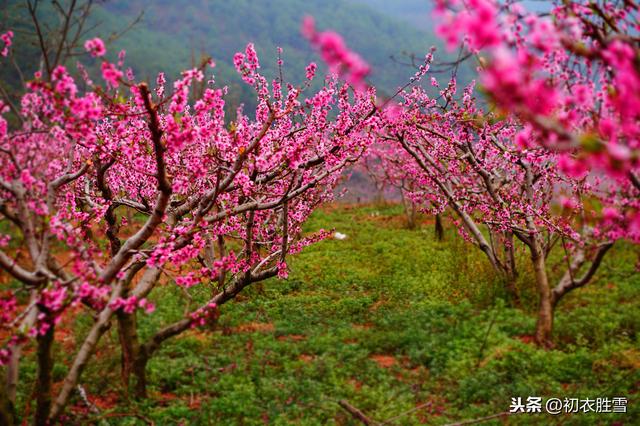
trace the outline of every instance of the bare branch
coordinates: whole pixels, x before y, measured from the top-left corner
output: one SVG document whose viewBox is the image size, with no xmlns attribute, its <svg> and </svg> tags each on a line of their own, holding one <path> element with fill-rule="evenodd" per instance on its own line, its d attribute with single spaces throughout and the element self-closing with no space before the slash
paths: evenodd
<svg viewBox="0 0 640 426">
<path fill-rule="evenodd" d="M 39 285 L 45 281 L 46 277 L 38 274 L 34 272 L 31 272 L 18 265 L 16 261 L 7 255 L 4 251 L 0 250 L 0 267 L 6 271 L 15 278 L 24 283 L 30 285 Z"/>
</svg>

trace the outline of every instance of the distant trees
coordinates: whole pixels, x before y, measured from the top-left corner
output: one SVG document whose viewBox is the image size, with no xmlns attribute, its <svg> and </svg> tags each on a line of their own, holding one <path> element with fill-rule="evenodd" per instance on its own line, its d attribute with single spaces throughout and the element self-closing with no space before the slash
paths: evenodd
<svg viewBox="0 0 640 426">
<path fill-rule="evenodd" d="M 374 184 L 377 192 L 377 197 L 382 201 L 387 191 L 394 190 L 398 192 L 400 197 L 407 221 L 408 228 L 413 229 L 417 226 L 418 205 L 414 199 L 415 185 L 416 181 L 413 174 L 408 171 L 404 164 L 411 161 L 411 157 L 404 158 L 391 148 L 388 143 L 381 143 L 379 142 L 369 147 L 367 154 L 361 161 L 359 167 Z M 444 236 L 436 232 L 437 235 L 441 240 Z"/>
<path fill-rule="evenodd" d="M 636 243 L 640 242 L 640 97 L 640 40 L 637 35 L 639 7 L 635 0 L 621 3 L 566 1 L 555 3 L 549 16 L 539 16 L 528 12 L 518 4 L 499 5 L 490 0 L 476 0 L 465 4 L 455 1 L 439 1 L 435 12 L 445 20 L 438 30 L 451 46 L 462 40 L 480 61 L 480 81 L 490 97 L 517 127 L 511 138 L 521 155 L 546 149 L 565 180 L 572 180 L 588 187 L 575 187 L 575 195 L 560 200 L 565 210 L 579 211 L 578 233 L 583 234 L 585 230 L 600 243 L 591 250 L 592 263 L 588 267 L 589 247 L 580 241 L 573 254 L 567 257 L 568 271 L 548 296 L 541 295 L 541 312 L 545 304 L 555 305 L 566 292 L 583 285 L 590 279 L 613 241 L 623 238 Z M 578 276 L 579 268 L 585 268 L 583 276 Z M 559 193 L 557 184 L 550 190 Z"/>
<path fill-rule="evenodd" d="M 453 213 L 462 236 L 482 250 L 494 269 L 503 277 L 508 292 L 514 301 L 518 301 L 516 282 L 518 272 L 515 259 L 516 239 L 528 249 L 540 303 L 535 337 L 541 345 L 550 346 L 554 307 L 566 293 L 589 282 L 615 239 L 609 236 L 607 227 L 597 223 L 595 213 L 589 205 L 598 197 L 595 185 L 586 179 L 571 178 L 561 173 L 557 154 L 543 147 L 522 150 L 515 142 L 519 126 L 518 121 L 504 120 L 487 113 L 476 105 L 471 87 L 465 88 L 462 101 L 454 100 L 452 84 L 444 92 L 442 104 L 417 88 L 405 95 L 403 109 L 386 123 L 385 137 L 399 153 L 384 156 L 385 167 L 399 167 L 407 170 L 404 176 L 412 176 L 414 189 L 410 197 L 436 213 L 448 207 Z M 567 264 L 565 274 L 555 286 L 550 283 L 548 263 L 551 250 L 557 247 L 564 251 Z M 394 162 L 393 157 L 411 155 L 412 161 Z"/>
</svg>

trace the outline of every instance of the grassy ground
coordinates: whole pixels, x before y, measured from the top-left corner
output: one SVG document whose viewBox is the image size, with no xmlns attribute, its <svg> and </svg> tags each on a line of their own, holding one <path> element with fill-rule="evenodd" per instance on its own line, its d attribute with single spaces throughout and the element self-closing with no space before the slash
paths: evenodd
<svg viewBox="0 0 640 426">
<path fill-rule="evenodd" d="M 308 248 L 292 260 L 290 277 L 285 281 L 273 280 L 253 288 L 223 308 L 215 331 L 191 331 L 167 343 L 149 365 L 151 397 L 143 402 L 129 401 L 117 387 L 119 360 L 98 354 L 98 362 L 86 370 L 83 382 L 90 399 L 102 410 L 102 421 L 93 416 L 95 424 L 144 424 L 144 419 L 127 416 L 137 413 L 160 424 L 248 425 L 259 424 L 357 424 L 339 405 L 336 401 L 344 399 L 381 422 L 414 409 L 387 424 L 444 424 L 508 411 L 511 397 L 544 396 L 589 398 L 623 396 L 629 398 L 628 414 L 577 414 L 572 416 L 522 415 L 490 421 L 485 424 L 541 425 L 640 424 L 640 350 L 637 333 L 640 326 L 640 278 L 633 268 L 637 255 L 630 246 L 615 247 L 593 284 L 568 296 L 558 308 L 555 350 L 543 351 L 530 343 L 534 325 L 535 298 L 524 258 L 520 288 L 526 307 L 514 310 L 503 301 L 501 287 L 480 252 L 465 244 L 450 230 L 444 242 L 434 240 L 432 226 L 424 221 L 417 230 L 406 229 L 398 206 L 353 208 L 342 206 L 329 208 L 315 214 L 307 226 L 308 231 L 331 227 L 349 236 L 344 240 L 328 240 Z M 154 295 L 164 300 L 155 314 L 141 319 L 141 335 L 148 335 L 161 324 L 181 315 L 183 295 L 169 285 Z M 114 329 L 101 347 L 115 353 L 117 340 Z M 81 419 L 82 402 L 77 400 L 72 408 Z M 57 376 L 63 377 L 65 366 L 58 367 Z"/>
</svg>

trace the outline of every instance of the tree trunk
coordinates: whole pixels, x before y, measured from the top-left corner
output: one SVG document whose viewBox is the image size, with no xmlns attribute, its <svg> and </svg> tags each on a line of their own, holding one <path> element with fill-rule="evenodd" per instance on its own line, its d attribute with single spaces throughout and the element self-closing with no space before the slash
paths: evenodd
<svg viewBox="0 0 640 426">
<path fill-rule="evenodd" d="M 591 261 L 591 264 L 581 277 L 577 277 L 576 275 L 580 269 L 587 261 L 585 250 L 579 250 L 574 256 L 567 270 L 552 292 L 552 303 L 554 308 L 561 299 L 568 293 L 589 283 L 600 266 L 606 253 L 613 247 L 614 242 L 608 242 L 599 246 Z"/>
<path fill-rule="evenodd" d="M 444 238 L 444 229 L 442 223 L 441 215 L 436 213 L 435 218 L 435 234 L 438 241 L 442 241 Z"/>
<path fill-rule="evenodd" d="M 539 300 L 538 319 L 537 319 L 535 339 L 537 344 L 543 347 L 548 348 L 552 347 L 553 315 L 553 306 L 551 290 L 549 286 L 548 277 L 546 271 L 544 255 L 540 250 L 534 250 L 532 257 Z"/>
<path fill-rule="evenodd" d="M 7 390 L 5 386 L 0 386 L 0 424 L 3 425 L 12 426 L 16 424 L 15 412 L 12 401 L 10 399 Z"/>
<path fill-rule="evenodd" d="M 51 409 L 50 418 L 53 424 L 61 414 L 69 399 L 71 393 L 77 384 L 79 379 L 99 340 L 102 336 L 109 328 L 113 311 L 108 305 L 100 313 L 84 341 L 77 354 L 64 381 L 61 389 Z M 121 293 L 121 289 L 115 288 L 109 303 L 114 301 Z"/>
<path fill-rule="evenodd" d="M 158 331 L 144 343 L 139 345 L 138 355 L 134 363 L 133 372 L 136 378 L 135 393 L 136 397 L 145 398 L 147 394 L 146 387 L 147 383 L 146 376 L 146 367 L 148 362 L 154 354 L 167 339 L 176 336 L 189 329 L 192 325 L 192 318 L 190 314 L 188 316 L 164 327 Z M 209 306 L 213 303 L 219 307 L 228 301 L 234 299 L 244 288 L 253 283 L 262 281 L 277 275 L 278 267 L 275 266 L 259 272 L 255 275 L 244 276 L 239 278 L 209 300 L 205 306 Z"/>
<path fill-rule="evenodd" d="M 134 368 L 135 361 L 138 357 L 140 346 L 137 333 L 137 324 L 135 312 L 130 314 L 126 313 L 122 311 L 118 311 L 117 315 L 118 329 L 118 333 L 121 350 L 121 379 L 126 392 L 128 392 L 130 384 L 130 378 Z"/>
<path fill-rule="evenodd" d="M 517 282 L 518 274 L 516 270 L 512 269 L 507 266 L 504 276 L 505 282 L 505 288 L 507 295 L 509 299 L 512 303 L 514 307 L 521 307 L 521 302 L 519 293 L 517 287 Z"/>
<path fill-rule="evenodd" d="M 11 354 L 7 365 L 6 378 L 6 396 L 11 403 L 15 403 L 16 394 L 19 375 L 19 366 L 22 353 L 22 343 L 18 343 L 10 346 Z"/>
<path fill-rule="evenodd" d="M 52 353 L 52 349 L 54 338 L 54 325 L 52 324 L 44 335 L 37 336 L 37 361 L 38 365 L 36 386 L 35 390 L 36 394 L 36 408 L 34 424 L 37 426 L 45 426 L 49 424 L 48 419 L 52 400 L 51 391 L 53 362 Z"/>
<path fill-rule="evenodd" d="M 416 227 L 416 207 L 414 203 L 409 201 L 410 205 L 407 209 L 408 227 L 410 229 L 415 229 Z"/>
<path fill-rule="evenodd" d="M 504 232 L 496 235 L 500 246 L 503 252 L 503 257 L 505 285 L 505 289 L 509 298 L 515 307 L 521 307 L 520 299 L 517 287 L 518 272 L 515 257 L 514 240 L 512 232 Z"/>
<path fill-rule="evenodd" d="M 191 318 L 184 318 L 163 328 L 157 332 L 147 341 L 139 346 L 137 358 L 135 359 L 133 371 L 136 378 L 135 395 L 138 398 L 146 398 L 147 394 L 146 387 L 147 383 L 146 376 L 146 367 L 148 362 L 153 355 L 159 348 L 163 342 L 170 338 L 180 334 L 190 328 L 192 322 Z"/>
<path fill-rule="evenodd" d="M 143 399 L 147 397 L 147 387 L 146 368 L 149 358 L 146 351 L 143 347 L 139 347 L 138 352 L 133 364 L 133 373 L 135 377 L 135 385 L 134 394 L 136 398 Z"/>
<path fill-rule="evenodd" d="M 15 404 L 17 386 L 19 378 L 19 370 L 22 353 L 22 349 L 26 341 L 22 339 L 10 346 L 11 353 L 7 367 L 6 376 L 6 396 L 11 404 Z M 36 320 L 39 310 L 34 306 L 23 320 L 20 326 L 21 332 L 25 332 L 31 328 L 32 328 Z M 30 298 L 30 305 L 35 303 L 37 292 L 32 290 Z"/>
<path fill-rule="evenodd" d="M 414 202 L 410 199 L 405 196 L 404 190 L 400 190 L 401 199 L 404 211 L 407 218 L 407 227 L 410 229 L 415 229 L 416 225 L 416 207 Z"/>
<path fill-rule="evenodd" d="M 374 205 L 379 206 L 383 204 L 384 202 L 384 196 L 383 196 L 381 191 L 377 190 L 379 191 L 376 191 L 376 194 L 373 201 Z"/>
</svg>

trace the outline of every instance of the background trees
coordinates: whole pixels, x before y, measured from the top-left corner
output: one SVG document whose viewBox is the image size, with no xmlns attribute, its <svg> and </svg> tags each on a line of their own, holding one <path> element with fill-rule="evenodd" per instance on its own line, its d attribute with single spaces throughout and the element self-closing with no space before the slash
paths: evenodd
<svg viewBox="0 0 640 426">
<path fill-rule="evenodd" d="M 518 301 L 516 282 L 518 273 L 515 257 L 515 238 L 525 245 L 529 253 L 540 302 L 536 338 L 540 344 L 550 345 L 554 305 L 570 290 L 584 285 L 592 278 L 602 259 L 615 240 L 610 238 L 606 227 L 598 223 L 596 213 L 588 204 L 597 200 L 593 183 L 584 178 L 576 179 L 562 175 L 558 165 L 558 155 L 544 148 L 521 149 L 516 143 L 517 122 L 497 118 L 476 107 L 472 87 L 466 87 L 461 101 L 455 99 L 454 84 L 443 91 L 442 101 L 432 99 L 418 88 L 407 94 L 400 113 L 395 114 L 385 129 L 385 139 L 390 140 L 402 159 L 408 153 L 413 161 L 395 161 L 396 155 L 390 154 L 382 158 L 386 168 L 406 168 L 405 176 L 413 176 L 412 199 L 419 200 L 426 210 L 435 205 L 436 212 L 448 206 L 457 218 L 456 224 L 464 238 L 482 250 L 493 267 L 504 279 L 506 288 L 513 300 Z M 568 269 L 556 287 L 549 283 L 547 259 L 554 248 L 564 250 Z M 578 276 L 584 265 L 584 275 Z"/>
<path fill-rule="evenodd" d="M 589 282 L 615 240 L 622 238 L 637 242 L 638 198 L 638 106 L 635 100 L 640 77 L 637 50 L 638 40 L 632 32 L 637 26 L 637 6 L 633 1 L 617 6 L 610 4 L 566 2 L 552 9 L 553 21 L 509 3 L 501 7 L 489 0 L 478 0 L 469 3 L 438 1 L 435 13 L 444 20 L 438 30 L 451 49 L 462 43 L 479 62 L 480 82 L 498 108 L 477 104 L 472 83 L 458 96 L 455 74 L 438 96 L 431 96 L 419 86 L 404 92 L 404 101 L 385 109 L 382 139 L 393 142 L 378 154 L 379 167 L 389 181 L 411 178 L 412 200 L 422 197 L 423 208 L 438 211 L 447 205 L 456 213 L 461 233 L 484 252 L 493 267 L 503 276 L 513 299 L 517 301 L 514 236 L 528 248 L 539 297 L 539 308 L 536 338 L 539 344 L 550 347 L 554 305 L 568 292 Z M 553 247 L 561 243 L 567 268 L 555 288 L 549 285 L 547 260 Z M 431 59 L 430 54 L 411 82 L 417 82 L 427 71 Z M 487 50 L 489 61 L 481 55 Z M 414 162 L 405 161 L 408 153 Z"/>
</svg>

